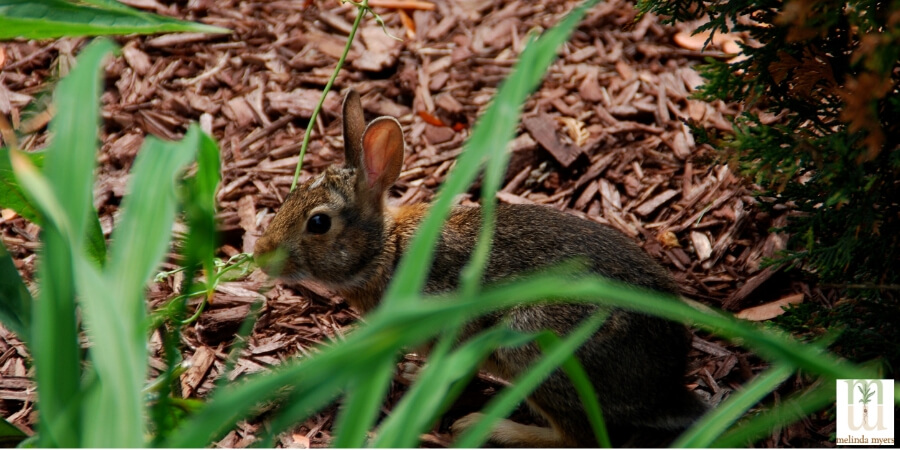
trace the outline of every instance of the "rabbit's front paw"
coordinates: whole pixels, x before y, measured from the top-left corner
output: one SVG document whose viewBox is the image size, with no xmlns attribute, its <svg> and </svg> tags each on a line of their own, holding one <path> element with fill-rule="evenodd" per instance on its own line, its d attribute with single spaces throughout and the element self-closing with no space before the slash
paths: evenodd
<svg viewBox="0 0 900 450">
<path fill-rule="evenodd" d="M 481 413 L 477 412 L 475 413 L 471 413 L 457 420 L 452 424 L 450 429 L 453 436 L 458 437 L 466 430 L 470 428 L 482 420 L 484 415 Z"/>
</svg>

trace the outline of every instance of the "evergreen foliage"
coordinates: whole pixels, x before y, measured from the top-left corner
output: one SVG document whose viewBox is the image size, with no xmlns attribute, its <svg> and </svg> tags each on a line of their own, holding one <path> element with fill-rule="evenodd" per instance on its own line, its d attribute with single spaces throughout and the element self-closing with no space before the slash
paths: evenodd
<svg viewBox="0 0 900 450">
<path fill-rule="evenodd" d="M 733 0 L 729 1 L 639 0 L 641 11 L 658 13 L 671 22 L 708 17 L 709 21 L 697 30 L 715 33 L 746 32 L 751 38 L 742 48 L 746 59 L 729 62 L 709 60 L 702 73 L 708 79 L 700 94 L 707 100 L 718 99 L 743 103 L 746 112 L 735 118 L 733 135 L 700 135 L 727 154 L 733 165 L 765 189 L 758 195 L 764 205 L 789 204 L 795 207 L 787 228 L 792 237 L 783 260 L 807 268 L 825 282 L 851 284 L 894 289 L 900 278 L 900 121 L 900 1 Z"/>
</svg>

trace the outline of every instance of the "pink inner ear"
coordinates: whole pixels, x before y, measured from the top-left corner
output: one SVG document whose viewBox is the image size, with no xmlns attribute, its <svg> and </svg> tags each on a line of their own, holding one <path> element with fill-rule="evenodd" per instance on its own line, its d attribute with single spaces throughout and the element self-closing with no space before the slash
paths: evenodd
<svg viewBox="0 0 900 450">
<path fill-rule="evenodd" d="M 377 180 L 383 173 L 387 163 L 386 150 L 389 138 L 389 132 L 381 132 L 374 130 L 365 136 L 364 148 L 367 149 L 364 153 L 366 165 L 365 163 L 367 179 L 367 183 L 370 188 L 374 186 Z"/>
<path fill-rule="evenodd" d="M 397 135 L 399 130 L 395 123 L 385 121 L 379 122 L 375 121 L 366 131 L 363 137 L 363 149 L 367 183 L 369 188 L 373 187 L 384 178 L 387 169 L 398 148 L 402 150 L 402 134 Z"/>
</svg>

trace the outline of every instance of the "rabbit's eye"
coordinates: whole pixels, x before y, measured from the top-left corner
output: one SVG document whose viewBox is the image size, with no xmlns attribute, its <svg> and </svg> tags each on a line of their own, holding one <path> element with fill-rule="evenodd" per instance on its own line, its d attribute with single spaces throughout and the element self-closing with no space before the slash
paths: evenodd
<svg viewBox="0 0 900 450">
<path fill-rule="evenodd" d="M 307 231 L 313 234 L 323 234 L 329 231 L 331 224 L 331 220 L 329 216 L 325 214 L 316 214 L 311 217 L 310 218 L 307 223 Z"/>
</svg>

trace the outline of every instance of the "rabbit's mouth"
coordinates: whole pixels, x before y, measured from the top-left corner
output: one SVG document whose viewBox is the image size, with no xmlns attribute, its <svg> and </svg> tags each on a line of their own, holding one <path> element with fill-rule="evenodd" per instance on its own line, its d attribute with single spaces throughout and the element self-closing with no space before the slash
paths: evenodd
<svg viewBox="0 0 900 450">
<path fill-rule="evenodd" d="M 258 266 L 268 275 L 286 281 L 298 281 L 309 277 L 308 272 L 299 267 L 293 262 L 294 255 L 292 255 L 281 246 L 271 251 L 263 253 L 258 252 L 254 257 Z"/>
</svg>

